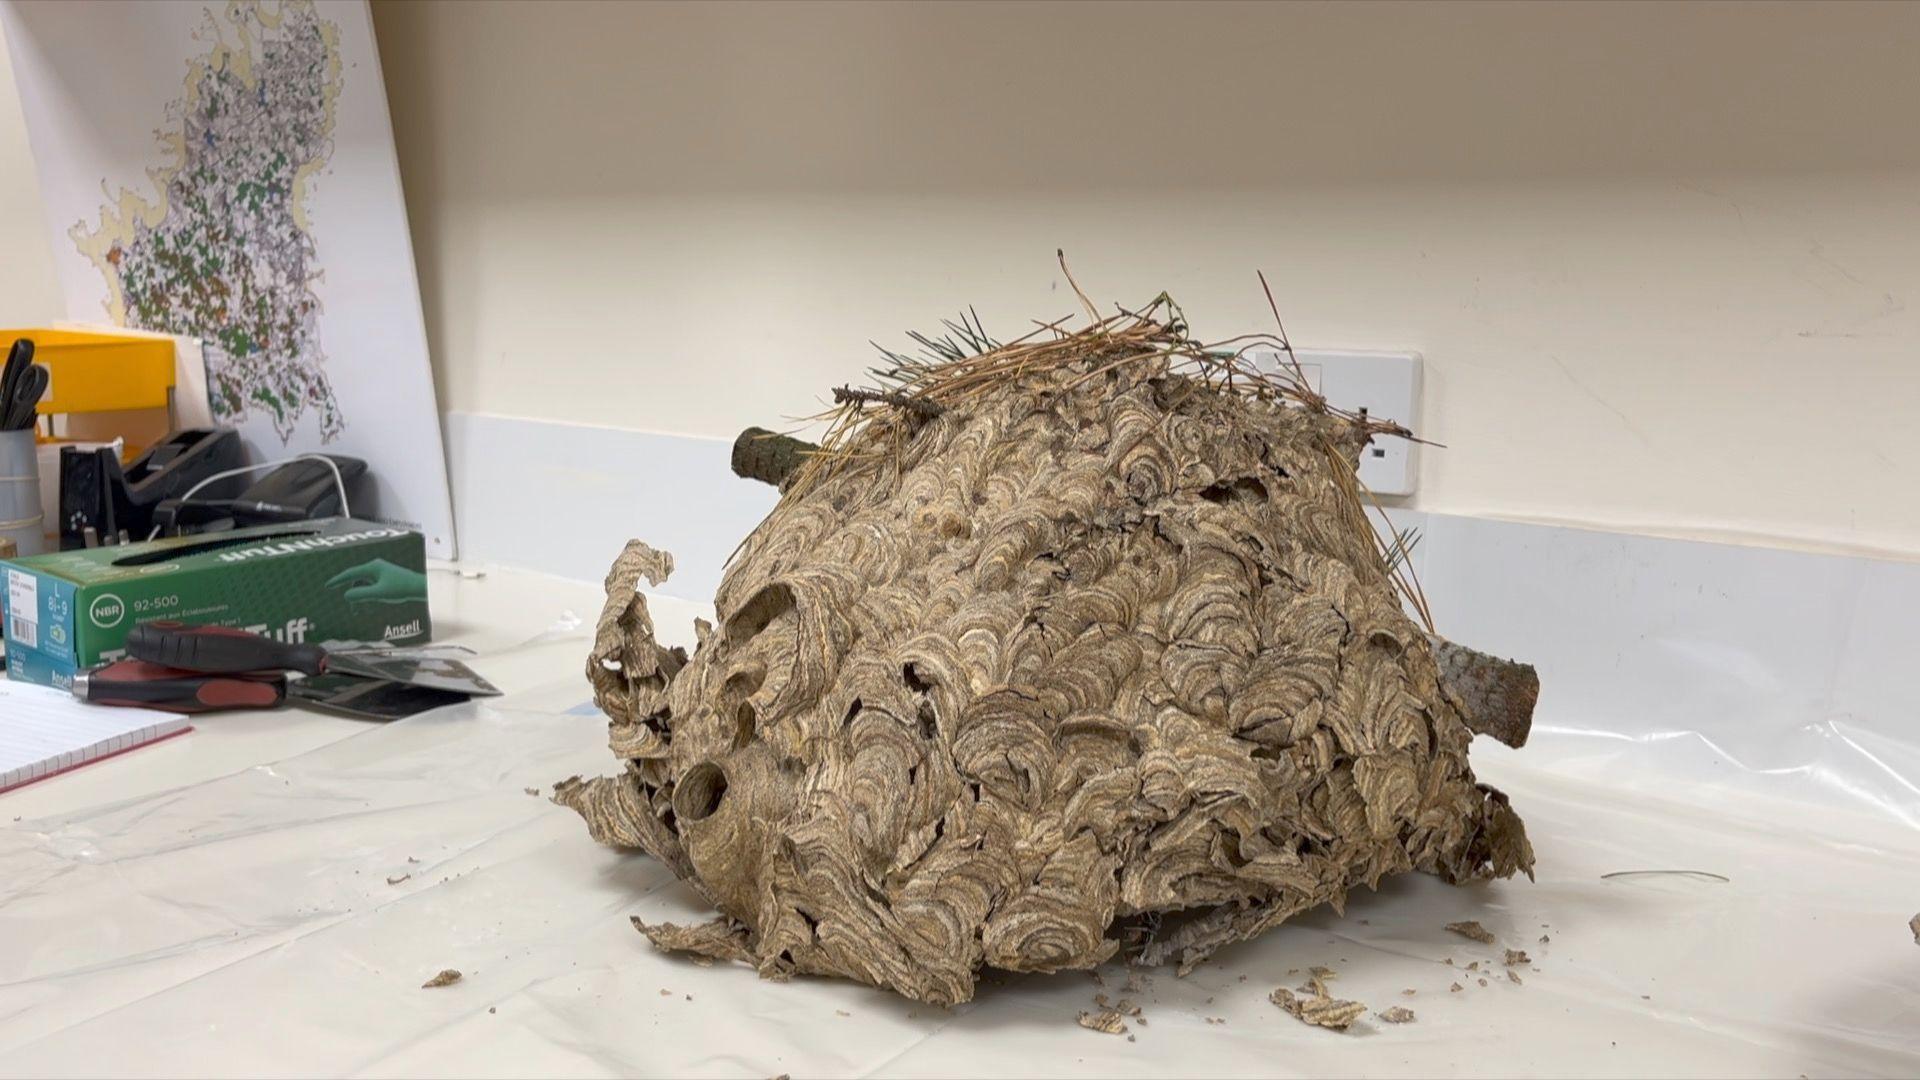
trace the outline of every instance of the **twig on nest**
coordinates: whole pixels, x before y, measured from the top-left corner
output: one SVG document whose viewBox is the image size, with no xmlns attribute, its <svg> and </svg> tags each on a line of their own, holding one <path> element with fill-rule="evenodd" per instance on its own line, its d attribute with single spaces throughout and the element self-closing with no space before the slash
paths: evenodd
<svg viewBox="0 0 1920 1080">
<path fill-rule="evenodd" d="M 1091 327 L 1097 330 L 1105 326 L 1105 321 L 1101 319 L 1095 306 L 1074 279 L 1065 261 L 1063 247 L 1056 250 L 1058 262 L 1063 274 L 1086 310 Z"/>
<path fill-rule="evenodd" d="M 835 404 L 845 404 L 851 402 L 875 402 L 893 405 L 925 418 L 932 418 L 946 411 L 944 407 L 935 402 L 922 398 L 910 397 L 900 391 L 882 391 L 854 388 L 843 385 L 832 390 Z"/>
</svg>

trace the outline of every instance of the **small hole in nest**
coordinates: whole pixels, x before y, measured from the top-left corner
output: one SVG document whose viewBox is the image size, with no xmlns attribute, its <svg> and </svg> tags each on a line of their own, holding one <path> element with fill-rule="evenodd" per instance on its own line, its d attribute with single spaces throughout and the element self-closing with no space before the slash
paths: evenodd
<svg viewBox="0 0 1920 1080">
<path fill-rule="evenodd" d="M 740 646 L 764 630 L 774 619 L 795 607 L 796 601 L 792 591 L 786 584 L 774 583 L 763 588 L 737 610 L 727 621 L 725 629 L 726 642 L 731 646 Z"/>
<path fill-rule="evenodd" d="M 722 693 L 737 699 L 749 697 L 758 690 L 763 683 L 765 674 L 764 669 L 756 668 L 736 672 L 728 677 L 722 687 Z"/>
<path fill-rule="evenodd" d="M 682 821 L 697 822 L 712 816 L 720 807 L 724 801 L 728 785 L 724 771 L 717 763 L 709 761 L 694 766 L 682 779 L 675 789 L 673 803 L 676 814 Z"/>
<path fill-rule="evenodd" d="M 1266 502 L 1268 495 L 1266 487 L 1257 478 L 1243 477 L 1234 480 L 1213 484 L 1201 490 L 1200 497 L 1217 504 Z"/>
<path fill-rule="evenodd" d="M 757 729 L 757 716 L 751 704 L 742 702 L 735 711 L 735 728 L 732 745 L 737 749 L 745 746 L 754 739 Z"/>
<path fill-rule="evenodd" d="M 933 688 L 932 684 L 921 678 L 914 664 L 908 663 L 903 665 L 902 672 L 904 680 L 909 689 L 917 693 L 926 693 Z"/>
</svg>

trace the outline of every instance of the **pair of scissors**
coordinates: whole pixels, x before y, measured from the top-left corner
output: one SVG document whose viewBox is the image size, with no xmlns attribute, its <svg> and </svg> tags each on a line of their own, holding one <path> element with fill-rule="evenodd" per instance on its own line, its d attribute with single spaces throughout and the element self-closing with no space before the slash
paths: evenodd
<svg viewBox="0 0 1920 1080">
<path fill-rule="evenodd" d="M 4 368 L 0 373 L 0 431 L 20 430 L 32 426 L 35 421 L 35 407 L 49 386 L 50 374 L 46 368 L 32 363 L 34 348 L 32 340 L 22 338 L 14 341 Z"/>
</svg>

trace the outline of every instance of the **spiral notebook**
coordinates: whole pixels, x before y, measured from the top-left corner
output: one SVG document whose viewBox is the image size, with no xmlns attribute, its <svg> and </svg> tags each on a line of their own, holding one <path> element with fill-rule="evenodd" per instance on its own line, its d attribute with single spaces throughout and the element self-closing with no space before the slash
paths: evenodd
<svg viewBox="0 0 1920 1080">
<path fill-rule="evenodd" d="M 0 679 L 0 793 L 26 784 L 183 733 L 191 728 L 185 716 L 155 711 L 93 705 L 79 702 L 67 692 Z"/>
</svg>

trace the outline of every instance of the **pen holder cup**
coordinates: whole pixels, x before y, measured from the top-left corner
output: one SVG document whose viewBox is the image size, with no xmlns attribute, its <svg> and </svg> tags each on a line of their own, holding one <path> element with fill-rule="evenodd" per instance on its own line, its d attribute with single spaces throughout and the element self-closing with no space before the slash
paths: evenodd
<svg viewBox="0 0 1920 1080">
<path fill-rule="evenodd" d="M 44 520 L 34 429 L 0 432 L 0 537 L 12 538 L 20 556 L 39 554 L 45 550 Z"/>
</svg>

